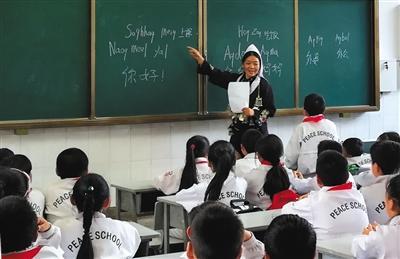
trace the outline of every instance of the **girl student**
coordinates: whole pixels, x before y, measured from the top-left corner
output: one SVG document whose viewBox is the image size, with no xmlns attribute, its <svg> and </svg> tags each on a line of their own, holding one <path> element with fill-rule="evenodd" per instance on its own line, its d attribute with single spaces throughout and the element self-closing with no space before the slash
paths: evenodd
<svg viewBox="0 0 400 259">
<path fill-rule="evenodd" d="M 258 206 L 263 209 L 279 209 L 285 204 L 290 201 L 296 200 L 298 196 L 295 192 L 289 189 L 290 183 L 287 171 L 283 166 L 280 159 L 283 154 L 283 146 L 282 142 L 278 136 L 271 134 L 263 137 L 256 143 L 256 151 L 261 164 L 258 168 L 254 169 L 249 173 L 244 176 L 248 184 L 246 195 L 246 199 L 251 203 Z"/>
<path fill-rule="evenodd" d="M 395 175 L 389 182 L 386 189 L 385 202 L 385 209 L 387 214 L 390 219 L 388 225 L 369 224 L 364 230 L 361 237 L 359 236 L 353 239 L 352 250 L 353 255 L 357 258 L 400 258 L 400 251 L 398 248 L 399 237 L 400 233 L 400 175 Z"/>
<path fill-rule="evenodd" d="M 182 190 L 176 194 L 177 202 L 183 205 L 186 210 L 190 212 L 192 208 L 200 204 L 204 201 L 210 200 L 213 201 L 219 201 L 229 206 L 230 206 L 230 201 L 236 199 L 244 199 L 247 186 L 246 182 L 243 178 L 235 176 L 232 170 L 236 160 L 235 157 L 235 149 L 228 141 L 220 140 L 214 143 L 210 146 L 208 158 L 210 167 L 215 174 L 211 182 L 207 183 L 205 182 L 193 185 L 191 188 Z"/>
<path fill-rule="evenodd" d="M 186 159 L 184 168 L 177 170 L 167 172 L 154 179 L 154 186 L 165 194 L 168 195 L 173 194 L 183 189 L 188 189 L 194 184 L 211 181 L 213 175 L 211 170 L 208 165 L 208 159 L 207 159 L 209 147 L 209 141 L 205 136 L 195 135 L 188 140 L 186 144 Z"/>
<path fill-rule="evenodd" d="M 131 258 L 135 255 L 140 243 L 140 238 L 136 229 L 127 222 L 106 218 L 102 211 L 108 207 L 110 203 L 110 197 L 109 186 L 102 176 L 92 173 L 81 177 L 74 185 L 71 200 L 72 204 L 76 206 L 79 212 L 76 218 L 72 217 L 58 220 L 54 223 L 60 227 L 62 236 L 61 241 L 61 248 L 63 249 L 65 258 L 91 259 L 94 258 Z"/>
<path fill-rule="evenodd" d="M 229 126 L 230 142 L 234 147 L 238 155 L 242 156 L 240 145 L 242 135 L 247 129 L 252 128 L 258 129 L 264 134 L 268 134 L 267 119 L 274 116 L 276 110 L 274 100 L 272 88 L 263 75 L 263 65 L 262 58 L 259 51 L 252 43 L 246 50 L 241 60 L 243 73 L 234 73 L 227 71 L 222 71 L 214 67 L 208 63 L 197 49 L 188 47 L 188 52 L 198 64 L 198 73 L 203 74 L 208 76 L 210 82 L 227 90 L 230 82 L 249 82 L 250 93 L 249 100 L 249 107 L 243 107 L 242 112 L 234 114 L 231 125 Z"/>
</svg>

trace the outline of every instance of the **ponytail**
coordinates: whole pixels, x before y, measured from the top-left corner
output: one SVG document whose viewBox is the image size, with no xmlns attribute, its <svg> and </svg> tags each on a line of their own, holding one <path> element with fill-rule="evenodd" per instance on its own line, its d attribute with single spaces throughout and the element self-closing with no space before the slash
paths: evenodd
<svg viewBox="0 0 400 259">
<path fill-rule="evenodd" d="M 78 252 L 77 259 L 82 259 L 87 258 L 91 259 L 94 258 L 93 248 L 90 236 L 90 229 L 94 212 L 94 203 L 95 203 L 93 195 L 94 187 L 92 186 L 88 186 L 88 188 L 86 192 L 85 193 L 83 204 L 83 223 L 84 233 L 81 246 Z"/>
<path fill-rule="evenodd" d="M 223 184 L 228 177 L 231 170 L 235 163 L 235 151 L 232 145 L 228 142 L 220 140 L 222 141 L 218 141 L 211 145 L 209 153 L 209 160 L 212 165 L 214 169 L 215 175 L 208 186 L 205 193 L 204 201 L 211 200 L 218 200 L 220 195 Z"/>
<path fill-rule="evenodd" d="M 290 185 L 290 183 L 286 170 L 280 165 L 275 165 L 270 169 L 266 175 L 265 180 L 263 187 L 264 192 L 269 195 L 271 200 L 272 200 L 274 195 L 279 192 L 289 189 Z"/>
</svg>

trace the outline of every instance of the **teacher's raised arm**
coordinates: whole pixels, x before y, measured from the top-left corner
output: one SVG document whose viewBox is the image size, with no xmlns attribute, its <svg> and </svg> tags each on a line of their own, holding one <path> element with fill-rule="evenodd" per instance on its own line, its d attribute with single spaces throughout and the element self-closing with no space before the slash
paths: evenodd
<svg viewBox="0 0 400 259">
<path fill-rule="evenodd" d="M 242 73 L 234 73 L 227 71 L 223 71 L 214 67 L 208 63 L 197 49 L 188 46 L 188 51 L 191 56 L 198 64 L 198 73 L 203 74 L 208 76 L 210 82 L 225 89 L 227 89 L 230 82 L 249 82 L 249 107 L 243 107 L 242 113 L 235 113 L 232 118 L 232 122 L 229 127 L 230 141 L 239 155 L 243 156 L 240 144 L 242 135 L 246 130 L 251 128 L 260 130 L 264 134 L 268 134 L 267 119 L 274 116 L 276 110 L 274 102 L 273 92 L 271 87 L 263 75 L 263 62 L 259 50 L 252 43 L 246 50 L 242 58 Z"/>
</svg>

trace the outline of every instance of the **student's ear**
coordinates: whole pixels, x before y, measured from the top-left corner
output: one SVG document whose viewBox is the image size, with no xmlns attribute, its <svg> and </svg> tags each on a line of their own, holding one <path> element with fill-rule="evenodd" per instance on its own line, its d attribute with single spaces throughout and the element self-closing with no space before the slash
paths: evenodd
<svg viewBox="0 0 400 259">
<path fill-rule="evenodd" d="M 239 253 L 236 258 L 236 259 L 240 259 L 242 255 L 243 248 L 241 246 Z"/>
<path fill-rule="evenodd" d="M 309 116 L 308 112 L 304 109 L 303 110 L 303 115 L 305 116 Z"/>
<path fill-rule="evenodd" d="M 317 183 L 320 188 L 322 188 L 324 185 L 319 176 L 317 174 Z"/>
<path fill-rule="evenodd" d="M 371 168 L 372 174 L 376 177 L 383 175 L 383 173 L 381 168 L 376 162 L 371 164 Z"/>
<path fill-rule="evenodd" d="M 189 225 L 186 230 L 186 234 L 189 240 L 190 240 L 192 233 L 191 227 Z"/>
<path fill-rule="evenodd" d="M 240 145 L 241 151 L 244 156 L 246 156 L 248 154 L 246 149 L 245 148 L 241 143 Z"/>
<path fill-rule="evenodd" d="M 270 259 L 269 255 L 267 254 L 265 254 L 263 259 Z"/>
<path fill-rule="evenodd" d="M 187 244 L 186 251 L 186 255 L 188 259 L 196 259 L 195 252 L 194 254 L 194 249 L 190 241 L 188 241 Z"/>
<path fill-rule="evenodd" d="M 110 206 L 111 202 L 111 200 L 109 196 L 106 200 L 104 200 L 102 207 L 104 209 L 106 209 Z"/>
<path fill-rule="evenodd" d="M 74 197 L 72 194 L 70 197 L 70 201 L 72 205 L 76 206 L 76 202 Z"/>
<path fill-rule="evenodd" d="M 213 165 L 209 160 L 208 165 L 212 172 L 215 172 L 214 169 Z"/>
</svg>

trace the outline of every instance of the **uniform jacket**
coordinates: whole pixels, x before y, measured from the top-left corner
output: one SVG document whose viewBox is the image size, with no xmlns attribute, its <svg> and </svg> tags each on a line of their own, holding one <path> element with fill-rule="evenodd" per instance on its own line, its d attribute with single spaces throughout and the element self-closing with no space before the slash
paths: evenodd
<svg viewBox="0 0 400 259">
<path fill-rule="evenodd" d="M 250 173 L 251 170 L 257 168 L 261 164 L 256 156 L 256 153 L 253 152 L 248 154 L 244 157 L 242 159 L 238 159 L 236 162 L 235 169 L 235 175 L 239 177 L 244 177 L 245 174 Z"/>
<path fill-rule="evenodd" d="M 36 189 L 32 189 L 27 198 L 28 202 L 32 205 L 31 206 L 37 215 L 43 217 L 43 213 L 45 204 L 45 198 L 42 192 Z"/>
<path fill-rule="evenodd" d="M 370 154 L 367 154 L 365 153 L 360 156 L 358 156 L 347 158 L 349 168 L 350 170 L 353 166 L 355 171 L 356 167 L 358 169 L 353 173 L 352 171 L 351 173 L 356 175 L 360 173 L 365 171 L 369 171 L 371 167 L 371 162 L 372 162 Z"/>
<path fill-rule="evenodd" d="M 95 212 L 90 230 L 94 254 L 94 258 L 133 258 L 140 244 L 140 237 L 136 229 L 130 223 L 108 218 L 103 214 L 99 212 Z M 64 257 L 67 259 L 75 259 L 78 253 L 80 246 L 80 240 L 82 239 L 84 231 L 83 228 L 83 213 L 79 213 L 76 218 L 68 218 L 56 221 L 55 224 L 59 226 L 62 234 L 61 243 L 61 247 L 64 252 Z"/>
<path fill-rule="evenodd" d="M 264 192 L 263 187 L 267 173 L 273 167 L 269 165 L 265 165 L 261 164 L 260 166 L 254 169 L 250 172 L 244 175 L 244 177 L 247 182 L 246 198 L 250 203 L 255 205 L 259 207 L 264 210 L 268 208 L 271 204 L 271 200 L 269 195 Z"/>
</svg>

